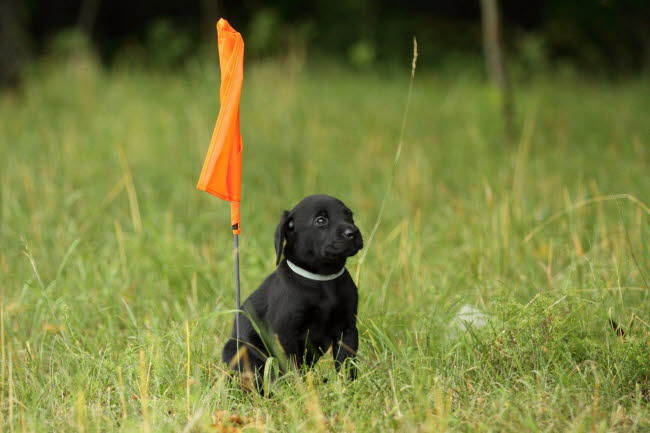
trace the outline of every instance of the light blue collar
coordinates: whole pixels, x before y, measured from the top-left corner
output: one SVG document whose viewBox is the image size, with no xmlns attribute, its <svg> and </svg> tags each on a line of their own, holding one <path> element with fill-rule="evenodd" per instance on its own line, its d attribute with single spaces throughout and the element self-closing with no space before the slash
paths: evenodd
<svg viewBox="0 0 650 433">
<path fill-rule="evenodd" d="M 313 273 L 302 268 L 296 265 L 290 261 L 286 260 L 287 264 L 292 271 L 297 274 L 305 278 L 317 281 L 328 281 L 336 279 L 340 276 L 345 272 L 346 268 L 344 267 L 339 271 L 333 274 L 325 275 Z"/>
</svg>

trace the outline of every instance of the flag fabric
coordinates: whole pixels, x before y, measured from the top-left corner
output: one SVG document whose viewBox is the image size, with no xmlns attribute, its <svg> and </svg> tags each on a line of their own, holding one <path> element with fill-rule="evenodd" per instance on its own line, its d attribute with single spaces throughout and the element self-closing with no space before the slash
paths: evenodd
<svg viewBox="0 0 650 433">
<path fill-rule="evenodd" d="M 220 97 L 220 110 L 197 186 L 199 190 L 207 192 L 231 203 L 231 225 L 234 233 L 238 234 L 240 229 L 239 212 L 239 206 L 241 199 L 241 173 L 242 167 L 241 154 L 243 145 L 240 130 L 239 106 L 243 79 L 243 68 L 244 46 L 243 40 L 239 32 L 232 28 L 226 20 L 220 19 L 217 24 L 219 58 L 221 74 Z"/>
</svg>

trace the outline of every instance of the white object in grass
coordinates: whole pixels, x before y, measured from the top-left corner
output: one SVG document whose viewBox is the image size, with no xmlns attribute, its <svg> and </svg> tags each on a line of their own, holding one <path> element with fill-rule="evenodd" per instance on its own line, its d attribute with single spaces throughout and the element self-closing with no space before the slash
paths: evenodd
<svg viewBox="0 0 650 433">
<path fill-rule="evenodd" d="M 476 329 L 484 327 L 487 323 L 489 316 L 483 312 L 472 306 L 466 304 L 461 307 L 451 322 L 451 331 L 452 335 L 456 335 L 464 333 L 469 329 Z"/>
</svg>

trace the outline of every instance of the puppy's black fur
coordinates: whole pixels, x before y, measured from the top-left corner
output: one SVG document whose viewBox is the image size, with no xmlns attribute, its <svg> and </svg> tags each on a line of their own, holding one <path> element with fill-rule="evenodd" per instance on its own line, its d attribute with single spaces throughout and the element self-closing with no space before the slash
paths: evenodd
<svg viewBox="0 0 650 433">
<path fill-rule="evenodd" d="M 347 258 L 356 254 L 363 246 L 363 239 L 353 220 L 352 212 L 338 199 L 324 195 L 313 195 L 305 198 L 290 211 L 284 211 L 275 233 L 275 244 L 277 268 L 243 304 L 242 309 L 245 313 L 239 315 L 239 343 L 241 356 L 235 357 L 237 350 L 235 324 L 231 337 L 223 348 L 222 358 L 231 368 L 252 371 L 259 387 L 260 374 L 268 357 L 274 356 L 295 366 L 311 366 L 332 346 L 337 371 L 348 357 L 354 357 L 358 348 L 358 336 L 356 324 L 358 298 L 357 287 L 346 269 L 338 278 L 328 281 L 317 281 L 306 278 L 292 271 L 287 264 L 287 259 L 296 265 L 310 272 L 323 275 L 335 274 L 344 267 Z M 354 378 L 355 372 L 352 366 L 348 374 Z"/>
</svg>

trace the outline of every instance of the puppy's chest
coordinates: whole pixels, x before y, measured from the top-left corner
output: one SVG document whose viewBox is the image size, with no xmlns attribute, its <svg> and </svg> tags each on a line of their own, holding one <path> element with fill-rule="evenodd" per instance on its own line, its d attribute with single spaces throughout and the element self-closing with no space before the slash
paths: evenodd
<svg viewBox="0 0 650 433">
<path fill-rule="evenodd" d="M 335 288 L 326 288 L 310 295 L 304 311 L 307 326 L 330 326 L 341 320 L 343 307 L 340 298 L 337 293 Z"/>
</svg>

